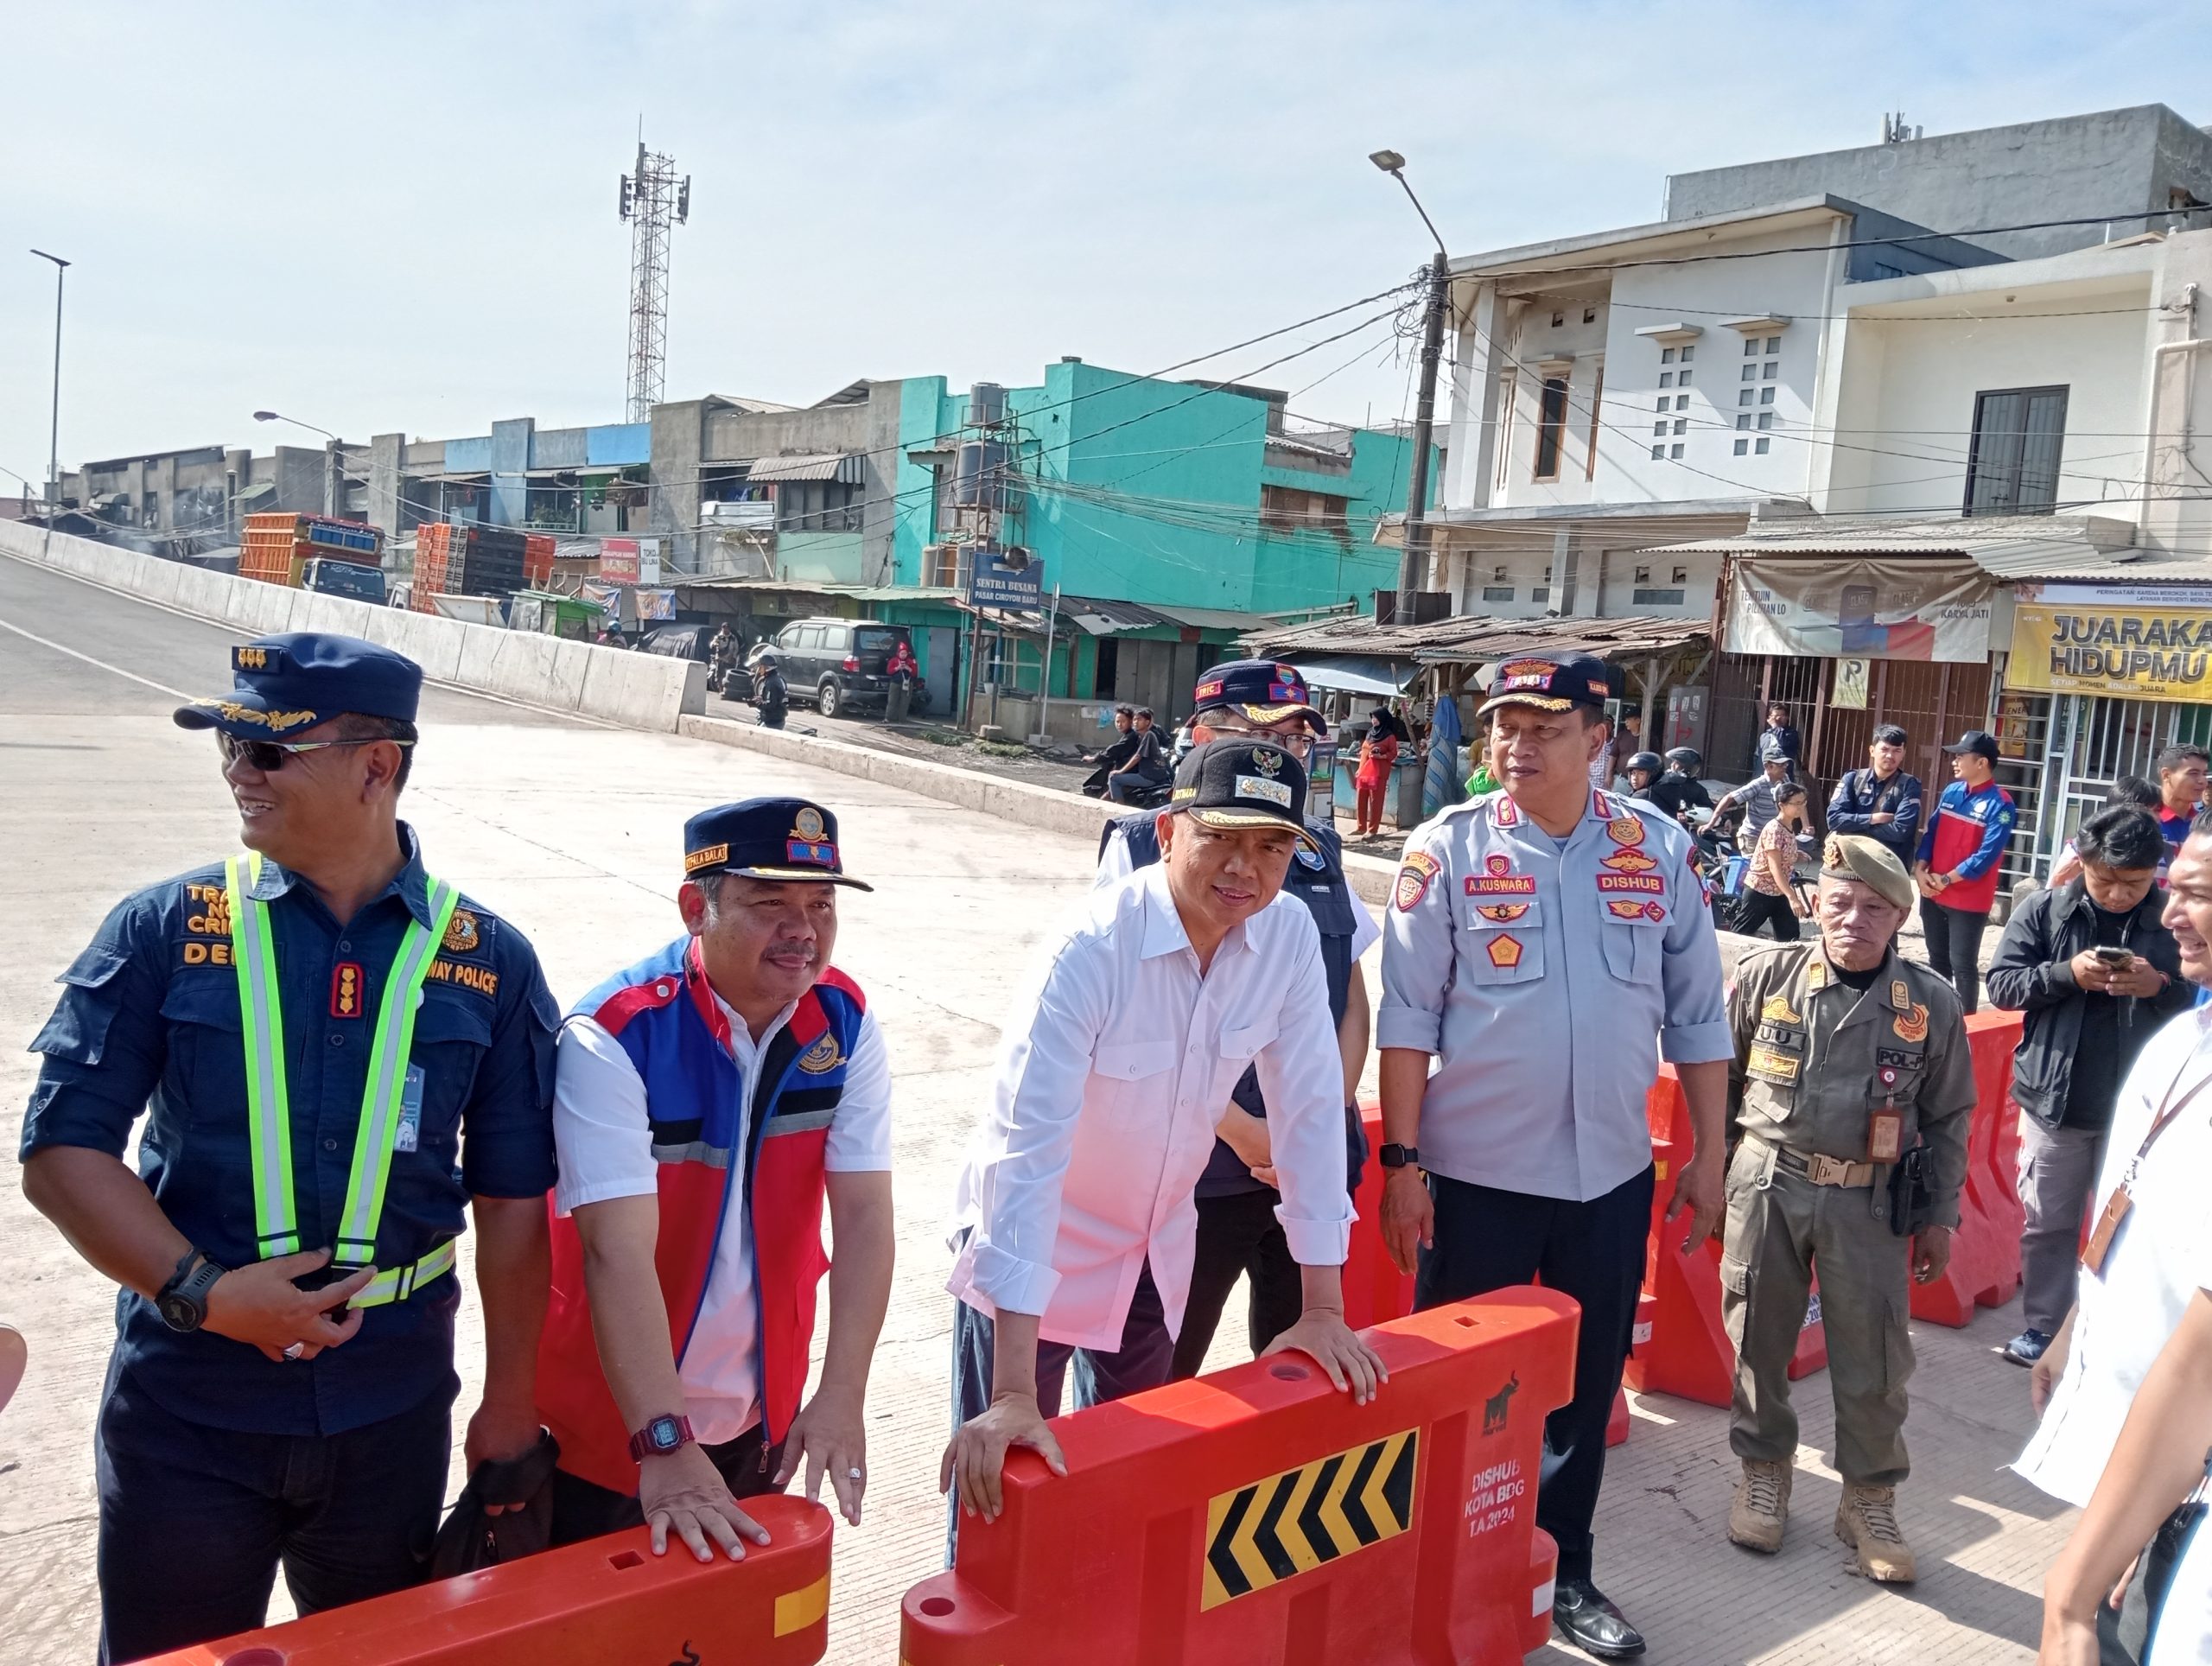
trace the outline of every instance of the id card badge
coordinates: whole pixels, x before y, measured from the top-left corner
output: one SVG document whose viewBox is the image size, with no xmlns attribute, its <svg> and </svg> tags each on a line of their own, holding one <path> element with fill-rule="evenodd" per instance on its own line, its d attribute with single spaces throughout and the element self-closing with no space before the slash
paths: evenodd
<svg viewBox="0 0 2212 1666">
<path fill-rule="evenodd" d="M 2080 1256 L 2081 1264 L 2094 1275 L 2101 1275 L 2103 1264 L 2132 1206 L 2132 1200 L 2126 1186 L 2124 1183 L 2114 1190 Z"/>
<path fill-rule="evenodd" d="M 400 1116 L 394 1142 L 394 1151 L 410 1153 L 417 1152 L 425 1078 L 421 1066 L 410 1064 L 406 1071 L 403 1086 Z"/>
<path fill-rule="evenodd" d="M 1894 1105 L 1894 1090 L 1898 1073 L 1894 1067 L 1885 1067 L 1877 1073 L 1889 1097 L 1883 1107 L 1871 1112 L 1867 1141 L 1869 1160 L 1877 1165 L 1893 1164 L 1900 1159 L 1902 1149 L 1903 1114 Z"/>
</svg>

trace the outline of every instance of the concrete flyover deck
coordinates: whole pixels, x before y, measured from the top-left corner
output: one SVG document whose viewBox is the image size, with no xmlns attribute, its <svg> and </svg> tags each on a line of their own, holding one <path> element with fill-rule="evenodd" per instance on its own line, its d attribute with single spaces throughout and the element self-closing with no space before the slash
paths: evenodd
<svg viewBox="0 0 2212 1666">
<path fill-rule="evenodd" d="M 880 888 L 846 898 L 838 961 L 859 979 L 883 1018 L 894 1068 L 900 1269 L 869 1400 L 873 1489 L 862 1527 L 838 1529 L 830 1660 L 893 1662 L 899 1595 L 938 1565 L 944 1515 L 933 1486 L 947 1417 L 944 1222 L 958 1155 L 985 1092 L 1001 1017 L 1025 963 L 1086 885 L 1096 835 L 1046 830 L 781 756 L 601 725 L 439 689 L 426 699 L 425 738 L 406 804 L 433 862 L 531 934 L 563 1000 L 674 933 L 679 826 L 701 804 L 763 792 L 804 792 L 838 810 L 851 866 Z M 2066 1520 L 2000 1468 L 2028 1427 L 2026 1378 L 1989 1351 L 2018 1322 L 2005 1312 L 1961 1333 L 1916 1326 L 1922 1361 L 1910 1432 L 1922 1466 L 1902 1500 L 1926 1571 L 1916 1591 L 1880 1591 L 1849 1577 L 1827 1524 L 1834 1500 L 1823 1377 L 1799 1386 L 1806 1418 L 1793 1537 L 1778 1560 L 1755 1559 L 1720 1541 L 1732 1472 L 1721 1413 L 1655 1396 L 1643 1402 L 1631 1443 L 1613 1454 L 1600 1523 L 1599 1580 L 1649 1634 L 1659 1663 L 2025 1662 L 2032 1658 L 2040 1581 Z M 175 730 L 169 708 L 226 683 L 226 647 L 242 633 L 0 558 L 0 838 L 11 854 L 12 935 L 0 977 L 0 1101 L 19 1117 L 36 1063 L 21 1052 L 51 1007 L 51 982 L 123 892 L 230 849 L 236 830 L 207 738 Z M 0 1314 L 29 1336 L 31 1373 L 0 1423 L 0 1633 L 19 1666 L 86 1661 L 96 1637 L 91 1428 L 111 1334 L 111 1292 L 23 1202 L 10 1139 L 0 1159 Z M 473 1294 L 461 1322 L 464 1404 L 481 1377 Z M 1240 1301 L 1233 1301 L 1213 1358 L 1229 1364 L 1244 1345 Z"/>
</svg>

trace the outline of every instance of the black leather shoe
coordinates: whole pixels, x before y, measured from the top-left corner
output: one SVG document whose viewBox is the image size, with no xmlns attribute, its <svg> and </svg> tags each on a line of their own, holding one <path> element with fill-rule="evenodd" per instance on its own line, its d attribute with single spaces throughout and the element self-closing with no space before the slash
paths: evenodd
<svg viewBox="0 0 2212 1666">
<path fill-rule="evenodd" d="M 1554 1589 L 1554 1624 L 1568 1640 L 1593 1656 L 1605 1659 L 1628 1659 L 1643 1655 L 1646 1645 L 1643 1638 L 1624 1618 L 1618 1609 L 1587 1580 L 1560 1580 Z"/>
</svg>

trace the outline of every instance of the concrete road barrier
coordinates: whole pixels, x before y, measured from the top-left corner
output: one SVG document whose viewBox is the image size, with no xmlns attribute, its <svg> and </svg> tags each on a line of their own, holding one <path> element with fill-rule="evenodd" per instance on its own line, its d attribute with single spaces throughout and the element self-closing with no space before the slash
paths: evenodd
<svg viewBox="0 0 2212 1666">
<path fill-rule="evenodd" d="M 90 540 L 0 521 L 0 552 L 257 636 L 309 629 L 358 635 L 413 658 L 433 681 L 627 727 L 672 732 L 683 715 L 704 709 L 704 667 L 687 661 L 502 629 L 281 587 L 149 556 Z"/>
</svg>

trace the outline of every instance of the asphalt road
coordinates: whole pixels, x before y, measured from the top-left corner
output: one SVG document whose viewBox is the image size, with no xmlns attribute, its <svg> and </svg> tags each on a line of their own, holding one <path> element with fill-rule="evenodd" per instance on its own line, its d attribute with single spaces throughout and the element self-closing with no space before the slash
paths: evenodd
<svg viewBox="0 0 2212 1666">
<path fill-rule="evenodd" d="M 984 1092 L 1002 1010 L 1036 944 L 1086 887 L 1092 842 L 1011 826 L 875 785 L 705 743 L 588 725 L 454 691 L 432 690 L 407 810 L 435 866 L 529 933 L 564 1002 L 675 933 L 681 822 L 699 806 L 764 792 L 804 792 L 838 811 L 850 867 L 880 888 L 847 895 L 837 956 L 881 1015 L 893 1063 L 900 1269 L 869 1398 L 873 1486 L 863 1527 L 838 1529 L 830 1660 L 894 1661 L 899 1595 L 940 1564 L 943 1519 L 934 1475 L 945 1431 L 948 1317 L 943 1227 L 958 1155 Z M 1599 1580 L 1651 1636 L 1654 1663 L 2022 1662 L 2032 1659 L 2042 1571 L 2056 1548 L 2065 1519 L 1999 1467 L 2018 1450 L 2028 1423 L 2025 1377 L 1988 1351 L 2018 1326 L 2017 1306 L 1957 1332 L 1916 1326 L 1922 1361 L 1910 1434 L 1922 1466 L 1899 1502 L 1924 1568 L 1916 1592 L 1878 1591 L 1847 1576 L 1827 1525 L 1835 1491 L 1824 1375 L 1798 1385 L 1803 1422 L 1796 1525 L 1779 1559 L 1753 1558 L 1720 1542 L 1733 1472 L 1720 1412 L 1656 1396 L 1640 1404 L 1632 1440 L 1612 1457 L 1599 1524 Z M 125 892 L 230 850 L 237 831 L 209 740 L 169 722 L 178 701 L 221 688 L 234 633 L 0 556 L 0 839 L 12 902 L 0 980 L 0 1104 L 23 1104 L 35 1063 L 21 1052 L 52 1006 L 51 980 Z M 10 1666 L 89 1660 L 96 1633 L 91 1428 L 111 1340 L 112 1293 L 22 1201 L 11 1138 L 0 1151 L 0 1313 L 29 1337 L 31 1373 L 0 1421 L 0 1629 Z M 480 1379 L 473 1297 L 461 1319 L 464 1414 Z M 1232 1300 L 1211 1363 L 1243 1357 L 1242 1301 Z"/>
</svg>

